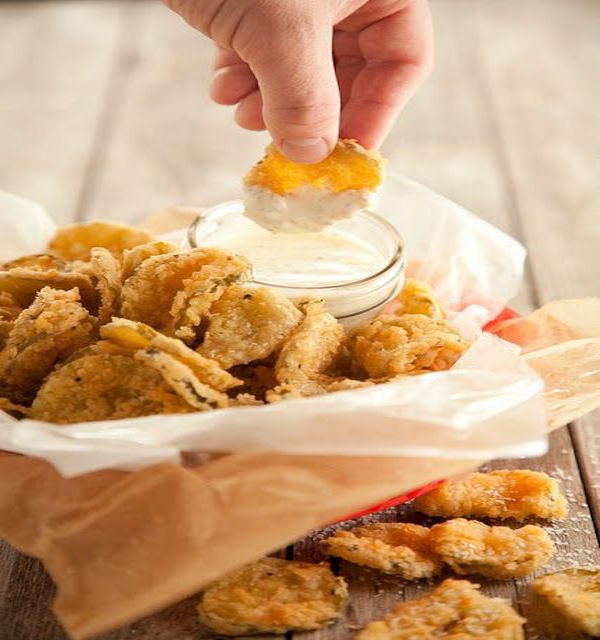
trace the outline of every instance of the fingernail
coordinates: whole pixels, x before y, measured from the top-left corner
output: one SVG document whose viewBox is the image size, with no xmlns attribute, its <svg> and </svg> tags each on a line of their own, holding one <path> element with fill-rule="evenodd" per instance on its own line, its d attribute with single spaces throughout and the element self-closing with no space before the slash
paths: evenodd
<svg viewBox="0 0 600 640">
<path fill-rule="evenodd" d="M 326 158 L 329 153 L 329 146 L 324 138 L 290 138 L 282 140 L 281 147 L 283 152 L 290 160 L 301 163 L 316 163 Z"/>
</svg>

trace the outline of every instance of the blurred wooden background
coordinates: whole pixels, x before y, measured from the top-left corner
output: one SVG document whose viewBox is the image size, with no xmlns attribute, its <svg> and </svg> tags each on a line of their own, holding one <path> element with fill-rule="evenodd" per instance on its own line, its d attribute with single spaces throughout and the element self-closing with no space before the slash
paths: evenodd
<svg viewBox="0 0 600 640">
<path fill-rule="evenodd" d="M 155 0 L 0 2 L 0 187 L 39 201 L 62 223 L 99 216 L 134 221 L 167 205 L 206 205 L 235 196 L 241 176 L 260 155 L 267 137 L 235 128 L 230 110 L 211 104 L 207 96 L 211 49 L 209 43 Z M 528 247 L 530 258 L 524 286 L 515 304 L 523 312 L 554 298 L 600 295 L 599 85 L 600 51 L 600 1 L 590 0 L 432 0 L 437 39 L 437 66 L 431 78 L 405 111 L 384 147 L 393 170 L 403 172 L 462 204 L 522 240 Z M 600 420 L 597 414 L 554 434 L 550 455 L 535 461 L 515 461 L 511 465 L 542 469 L 561 477 L 572 502 L 573 517 L 554 532 L 561 552 L 552 566 L 563 567 L 576 562 L 600 562 L 591 513 L 599 523 Z M 54 640 L 65 637 L 47 611 L 53 588 L 36 561 L 23 558 L 6 546 L 0 547 L 0 638 L 15 640 Z M 196 638 L 197 632 L 192 603 L 184 603 L 110 638 Z M 359 623 L 388 609 L 401 594 L 396 585 L 361 582 L 354 569 L 341 567 L 353 586 L 354 600 L 349 623 Z M 524 581 L 486 588 L 510 598 L 523 593 Z M 350 627 L 339 626 L 314 636 L 323 640 L 351 637 Z M 294 546 L 295 557 L 316 557 L 316 545 L 309 539 Z M 530 627 L 529 638 L 544 637 Z M 408 586 L 403 595 L 415 595 Z"/>
</svg>

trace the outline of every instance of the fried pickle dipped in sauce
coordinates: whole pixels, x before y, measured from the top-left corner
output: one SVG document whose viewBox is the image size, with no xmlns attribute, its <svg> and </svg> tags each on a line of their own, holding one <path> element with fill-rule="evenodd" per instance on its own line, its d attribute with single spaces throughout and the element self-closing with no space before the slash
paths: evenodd
<svg viewBox="0 0 600 640">
<path fill-rule="evenodd" d="M 396 575 L 406 580 L 413 580 L 431 577 L 441 572 L 442 561 L 432 549 L 429 540 L 429 528 L 409 523 L 378 523 L 355 528 L 348 531 L 338 530 L 335 536 L 325 539 L 323 544 L 328 554 L 342 558 L 352 563 L 370 567 L 388 573 Z"/>
<path fill-rule="evenodd" d="M 121 315 L 131 320 L 144 322 L 156 329 L 168 332 L 190 342 L 195 341 L 197 329 L 210 310 L 211 304 L 220 298 L 228 286 L 249 276 L 251 266 L 245 259 L 219 249 L 202 248 L 183 253 L 173 253 L 153 256 L 144 260 L 124 283 L 121 294 Z"/>
<path fill-rule="evenodd" d="M 428 539 L 431 549 L 458 575 L 471 575 L 475 574 L 491 578 L 504 580 L 528 575 L 549 561 L 554 552 L 554 546 L 547 532 L 539 526 L 529 525 L 516 529 L 500 526 L 490 526 L 477 521 L 458 518 L 432 526 Z"/>
<path fill-rule="evenodd" d="M 365 208 L 371 203 L 373 195 L 382 182 L 385 163 L 377 151 L 367 151 L 354 140 L 339 140 L 331 154 L 323 161 L 313 164 L 299 164 L 288 159 L 272 144 L 268 146 L 264 158 L 252 168 L 244 180 L 244 195 L 245 215 L 264 228 L 276 232 L 318 231 Z"/>
<path fill-rule="evenodd" d="M 191 405 L 166 381 L 161 373 L 130 356 L 109 354 L 98 354 L 79 357 L 50 374 L 40 389 L 31 407 L 30 418 L 60 424 L 117 419 L 158 414 L 189 413 L 198 409 Z"/>
<path fill-rule="evenodd" d="M 201 621 L 213 631 L 226 636 L 249 635 L 267 633 L 279 633 L 319 629 L 333 622 L 340 617 L 348 596 L 347 586 L 342 577 L 335 577 L 327 564 L 312 564 L 275 558 L 266 558 L 232 572 L 206 590 L 198 609 Z"/>
<path fill-rule="evenodd" d="M 430 492 L 416 499 L 413 504 L 417 510 L 430 516 L 451 517 L 475 517 L 523 520 L 534 517 L 551 520 L 565 518 L 568 512 L 567 502 L 561 492 L 557 481 L 544 473 L 525 470 L 498 470 L 485 473 L 473 473 L 463 479 L 444 482 Z"/>
<path fill-rule="evenodd" d="M 52 254 L 66 260 L 74 260 L 89 261 L 92 248 L 101 247 L 106 249 L 119 259 L 125 250 L 153 241 L 153 235 L 146 231 L 126 225 L 107 221 L 98 220 L 93 222 L 77 224 L 60 228 L 48 244 L 48 251 Z"/>
<path fill-rule="evenodd" d="M 470 344 L 461 337 L 458 330 L 444 320 L 435 320 L 422 314 L 405 314 L 400 316 L 382 315 L 363 324 L 354 331 L 350 339 L 350 349 L 357 363 L 374 379 L 392 378 L 401 375 L 412 375 L 432 371 L 443 371 L 451 368 Z"/>
<path fill-rule="evenodd" d="M 265 287 L 255 288 L 240 286 L 230 286 L 210 308 L 210 316 L 202 345 L 198 348 L 198 352 L 205 356 L 216 360 L 225 368 L 267 358 L 281 347 L 290 334 L 301 322 L 303 315 L 290 300 Z"/>
<path fill-rule="evenodd" d="M 46 287 L 39 292 L 31 306 L 20 313 L 7 337 L 4 348 L 0 353 L 0 377 L 5 388 L 4 394 L 11 400 L 27 404 L 32 398 L 38 386 L 57 364 L 66 359 L 78 349 L 92 343 L 97 337 L 97 322 L 81 304 L 77 289 L 69 291 L 56 290 Z"/>
<path fill-rule="evenodd" d="M 556 572 L 542 576 L 535 581 L 531 587 L 533 591 L 540 599 L 542 603 L 544 621 L 550 620 L 554 631 L 552 637 L 561 639 L 581 638 L 584 633 L 592 637 L 600 637 L 600 567 L 579 567 Z"/>
<path fill-rule="evenodd" d="M 398 604 L 395 609 L 382 620 L 369 623 L 356 637 L 357 640 L 434 640 L 442 638 L 446 640 L 523 640 L 524 636 L 522 627 L 525 622 L 504 599 L 487 597 L 479 592 L 479 586 L 463 580 L 454 580 L 448 579 L 431 592 L 419 598 Z"/>
</svg>

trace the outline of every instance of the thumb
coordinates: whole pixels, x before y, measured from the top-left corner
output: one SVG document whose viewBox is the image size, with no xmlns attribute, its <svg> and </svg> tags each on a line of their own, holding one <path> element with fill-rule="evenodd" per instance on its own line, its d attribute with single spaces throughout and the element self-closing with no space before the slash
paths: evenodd
<svg viewBox="0 0 600 640">
<path fill-rule="evenodd" d="M 340 99 L 332 53 L 332 24 L 317 17 L 308 21 L 288 17 L 281 25 L 263 24 L 255 34 L 253 50 L 246 58 L 257 79 L 263 102 L 263 119 L 277 147 L 291 160 L 303 163 L 312 163 L 322 161 L 333 148 L 339 136 Z"/>
</svg>

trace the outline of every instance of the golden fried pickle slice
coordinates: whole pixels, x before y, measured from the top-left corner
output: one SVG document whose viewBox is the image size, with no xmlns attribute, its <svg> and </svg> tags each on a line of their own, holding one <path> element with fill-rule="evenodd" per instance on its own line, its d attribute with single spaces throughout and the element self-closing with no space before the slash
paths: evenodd
<svg viewBox="0 0 600 640">
<path fill-rule="evenodd" d="M 10 322 L 15 320 L 21 312 L 22 308 L 17 303 L 13 296 L 9 293 L 0 291 L 0 320 Z"/>
<path fill-rule="evenodd" d="M 395 609 L 382 620 L 369 623 L 356 637 L 358 640 L 435 640 L 441 638 L 448 640 L 522 640 L 524 636 L 522 628 L 524 621 L 504 599 L 487 597 L 479 592 L 479 586 L 463 580 L 455 580 L 447 579 L 431 592 L 419 598 L 398 604 Z"/>
<path fill-rule="evenodd" d="M 168 354 L 190 368 L 199 381 L 219 391 L 224 391 L 240 385 L 241 381 L 223 369 L 216 361 L 206 358 L 189 348 L 180 340 L 166 336 L 141 322 L 136 322 L 116 317 L 112 322 L 101 327 L 100 333 L 103 338 L 123 353 L 134 354 L 137 350 L 153 348 Z"/>
<path fill-rule="evenodd" d="M 325 392 L 326 384 L 319 380 L 334 363 L 343 343 L 344 331 L 342 326 L 335 317 L 325 310 L 322 301 L 314 300 L 302 305 L 305 317 L 284 343 L 275 366 L 275 374 L 278 381 L 286 389 L 291 386 L 302 396 L 316 395 Z"/>
<path fill-rule="evenodd" d="M 382 315 L 361 325 L 351 336 L 350 349 L 357 363 L 374 379 L 394 377 L 399 375 L 423 373 L 429 371 L 441 371 L 449 369 L 459 358 L 469 345 L 460 335 L 459 331 L 444 320 L 435 320 L 422 314 L 405 314 L 400 316 Z"/>
<path fill-rule="evenodd" d="M 554 552 L 554 546 L 547 532 L 539 526 L 529 525 L 516 529 L 500 526 L 491 527 L 478 521 L 457 518 L 432 526 L 428 539 L 432 550 L 458 575 L 469 575 L 476 574 L 497 579 L 507 579 L 526 576 L 549 561 Z"/>
<path fill-rule="evenodd" d="M 339 140 L 331 154 L 323 161 L 313 164 L 301 164 L 291 161 L 280 152 L 274 144 L 269 145 L 262 160 L 257 163 L 246 176 L 244 181 L 245 187 L 260 187 L 280 195 L 284 195 L 304 186 L 329 189 L 335 192 L 366 189 L 374 190 L 382 183 L 384 162 L 378 151 L 367 151 L 354 140 Z"/>
<path fill-rule="evenodd" d="M 40 389 L 31 407 L 30 418 L 60 424 L 117 419 L 158 414 L 188 413 L 197 410 L 185 401 L 164 379 L 161 373 L 130 356 L 109 354 L 83 355 L 50 374 Z"/>
<path fill-rule="evenodd" d="M 77 224 L 60 228 L 47 246 L 49 252 L 63 259 L 89 261 L 92 247 L 102 247 L 108 250 L 116 257 L 120 257 L 124 250 L 153 241 L 154 237 L 147 231 L 129 226 L 108 221 L 98 220 L 92 222 Z"/>
<path fill-rule="evenodd" d="M 121 261 L 122 265 L 123 279 L 130 277 L 141 263 L 150 257 L 177 252 L 177 248 L 170 243 L 163 241 L 157 240 L 151 242 L 136 246 L 130 249 L 126 249 L 123 253 Z"/>
<path fill-rule="evenodd" d="M 246 286 L 230 286 L 211 307 L 208 325 L 202 345 L 198 348 L 198 352 L 205 356 L 216 360 L 226 369 L 238 365 L 266 358 L 279 349 L 296 326 L 301 322 L 303 315 L 290 300 L 265 287 L 253 288 Z"/>
<path fill-rule="evenodd" d="M 558 623 L 556 627 L 565 631 L 565 635 L 559 638 L 578 636 L 576 632 L 588 634 L 593 637 L 600 637 L 600 567 L 582 567 L 569 569 L 545 575 L 537 579 L 532 585 L 532 589 L 542 600 L 549 615 Z"/>
<path fill-rule="evenodd" d="M 441 572 L 442 563 L 431 547 L 428 539 L 430 530 L 426 527 L 407 523 L 378 523 L 356 528 L 346 531 L 338 530 L 335 536 L 325 539 L 323 544 L 328 553 L 356 564 L 366 566 L 399 576 L 407 580 L 413 580 L 431 577 Z"/>
<path fill-rule="evenodd" d="M 327 564 L 312 564 L 275 558 L 265 558 L 230 573 L 205 591 L 198 609 L 201 621 L 216 633 L 230 636 L 320 629 L 340 617 L 348 596 L 347 586 L 343 578 L 334 576 Z"/>
<path fill-rule="evenodd" d="M 74 351 L 92 343 L 97 337 L 97 322 L 82 305 L 76 289 L 68 291 L 56 290 L 46 287 L 38 293 L 33 303 L 18 316 L 6 340 L 4 348 L 0 354 L 0 376 L 4 385 L 9 385 L 19 390 L 18 396 L 10 395 L 11 399 L 23 402 L 30 398 L 39 384 L 57 364 L 70 356 Z"/>
<path fill-rule="evenodd" d="M 408 278 L 402 290 L 395 301 L 394 315 L 413 314 L 418 314 L 427 316 L 435 320 L 439 320 L 444 319 L 445 314 L 432 289 L 428 284 Z"/>
<path fill-rule="evenodd" d="M 56 256 L 49 254 L 31 254 L 15 259 L 0 265 L 0 270 L 4 271 L 16 268 L 24 268 L 45 271 L 53 269 L 60 271 L 69 271 L 70 267 L 66 261 Z"/>
<path fill-rule="evenodd" d="M 561 493 L 557 481 L 544 473 L 525 470 L 499 470 L 485 473 L 473 473 L 463 479 L 444 482 L 427 494 L 415 500 L 414 505 L 417 510 L 431 516 L 450 517 L 470 516 L 475 517 L 524 520 L 530 517 L 535 517 L 552 520 L 564 518 L 568 513 L 567 501 Z"/>
<path fill-rule="evenodd" d="M 91 256 L 90 261 L 91 269 L 97 281 L 96 284 L 100 299 L 100 303 L 98 311 L 98 319 L 103 324 L 109 322 L 112 316 L 117 313 L 119 308 L 122 285 L 122 270 L 120 261 L 109 251 L 102 247 L 95 247 L 91 249 Z"/>
<path fill-rule="evenodd" d="M 208 311 L 212 303 L 220 297 L 227 286 L 248 276 L 250 271 L 249 263 L 244 259 L 219 249 L 201 248 L 185 253 L 172 253 L 150 257 L 143 261 L 125 282 L 122 291 L 121 314 L 128 319 L 142 321 L 157 329 L 169 329 L 187 339 L 195 337 L 194 330 Z"/>
</svg>

